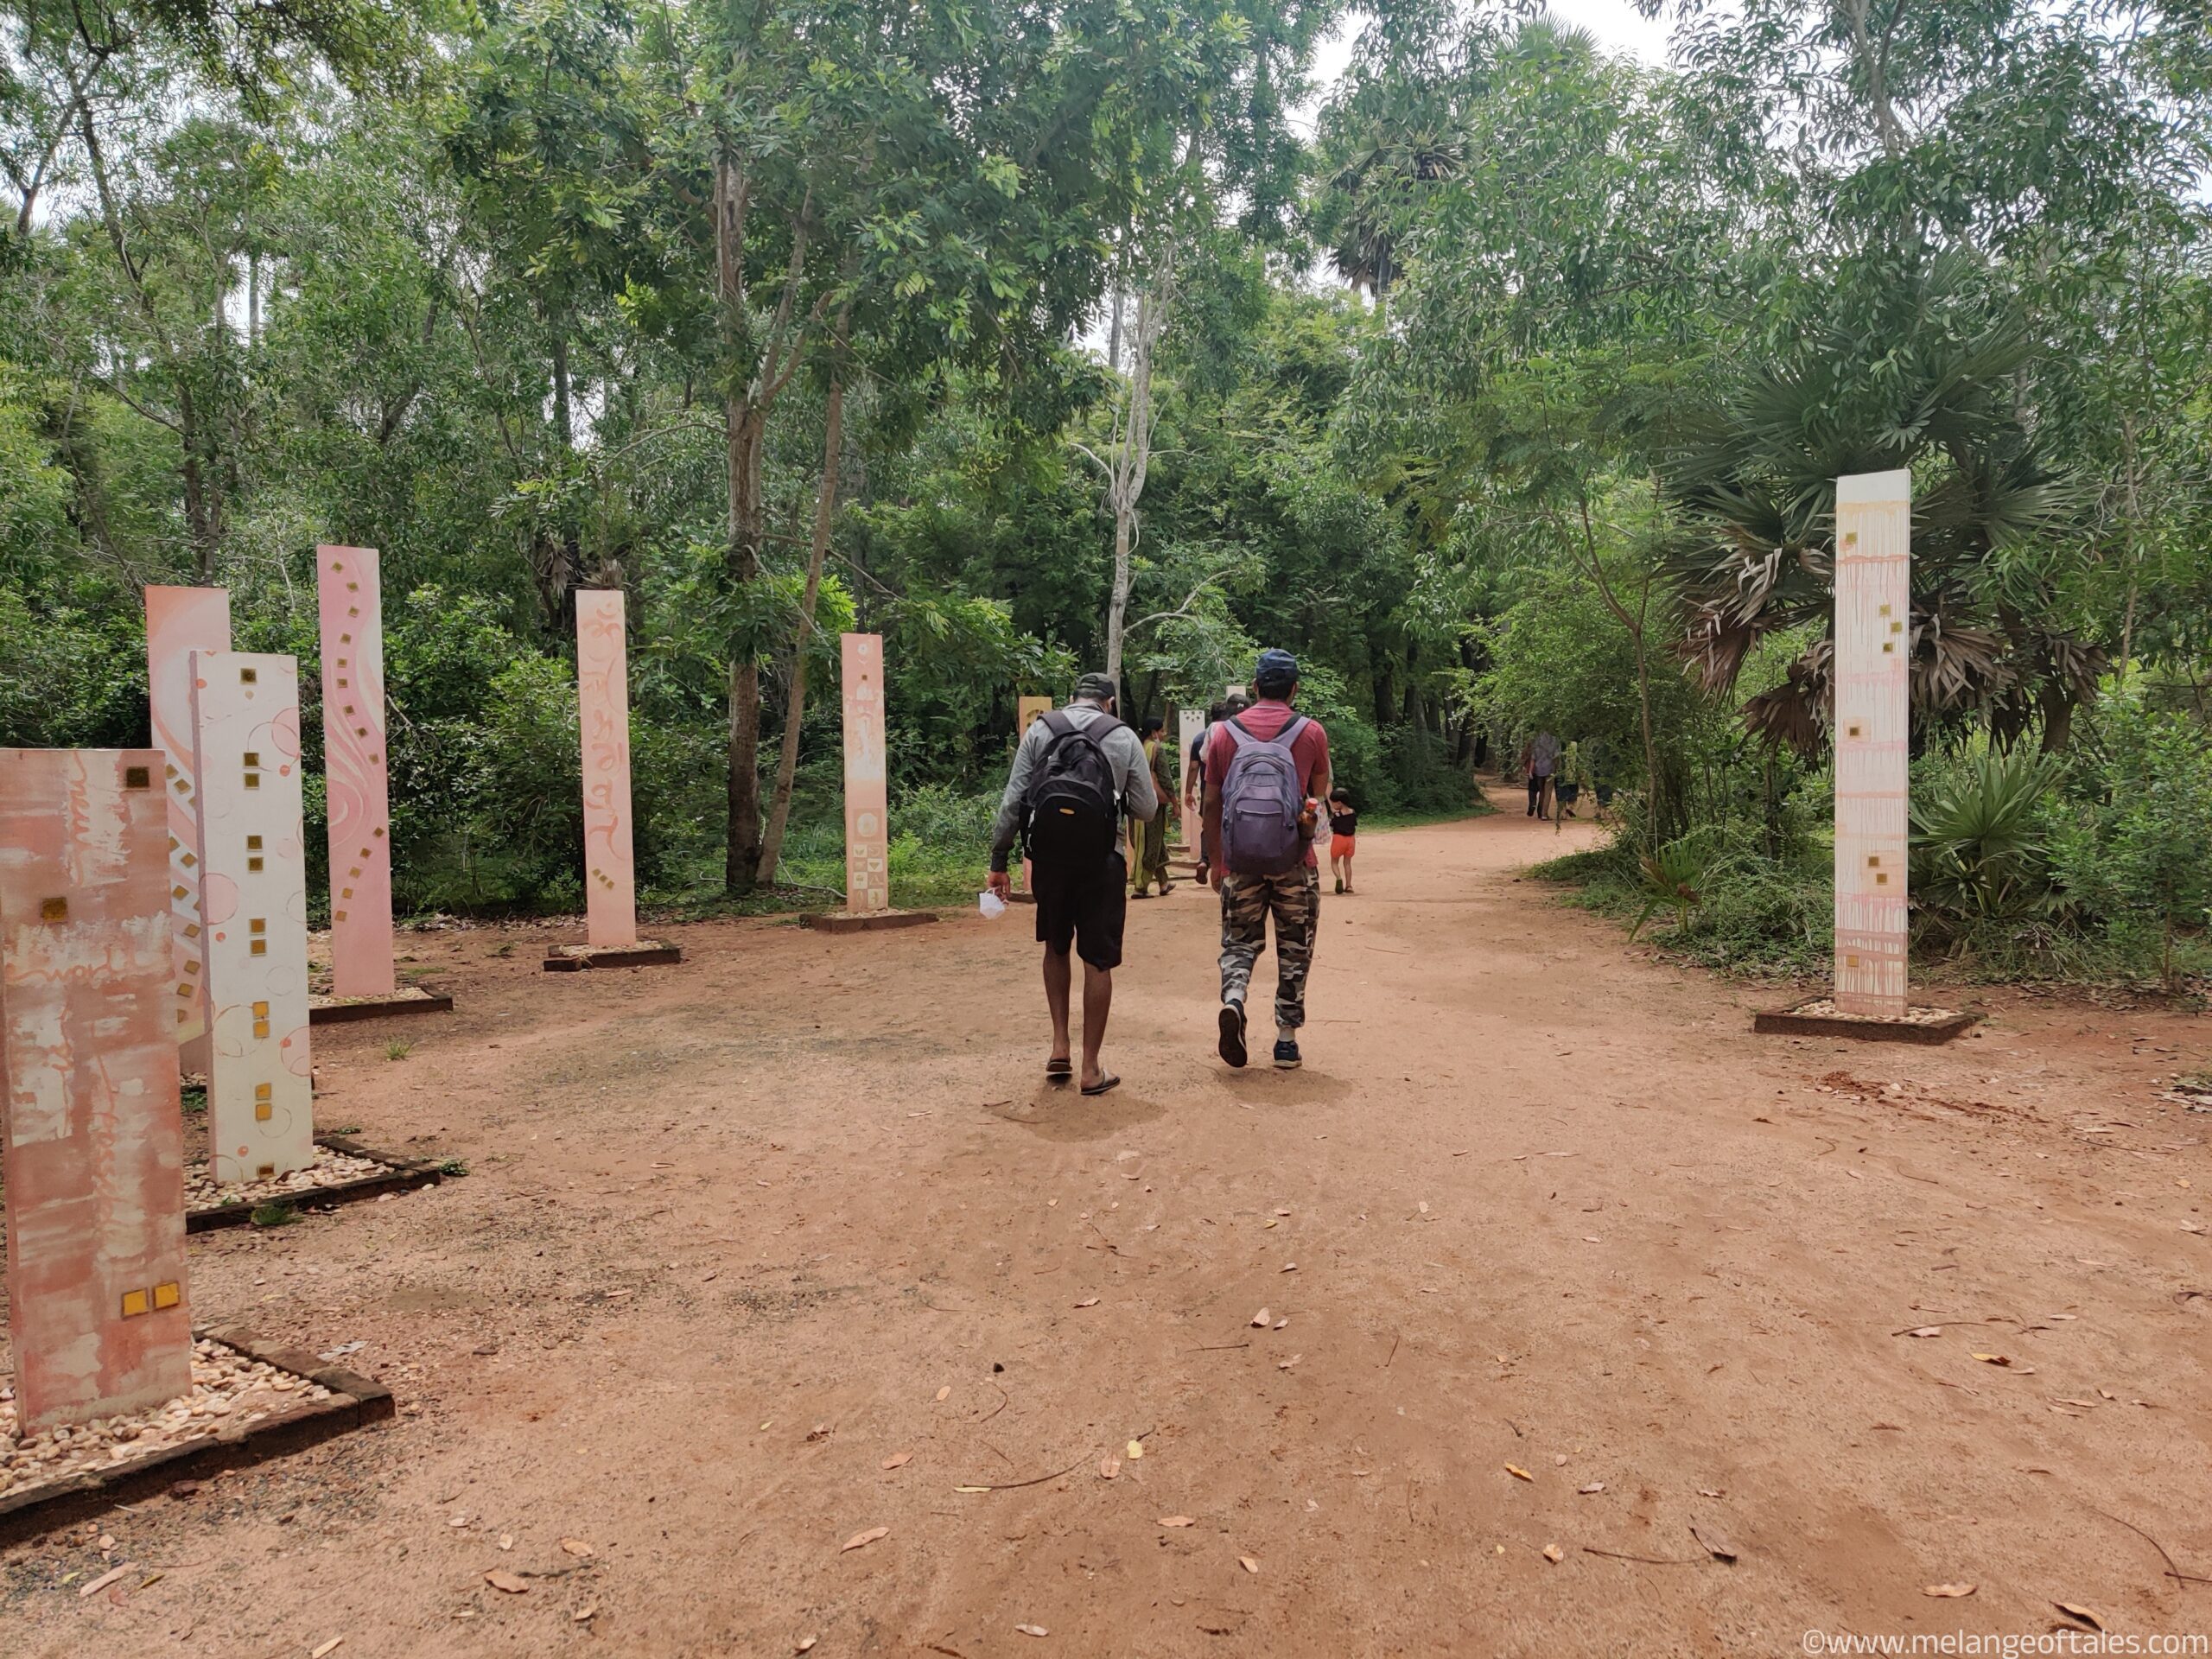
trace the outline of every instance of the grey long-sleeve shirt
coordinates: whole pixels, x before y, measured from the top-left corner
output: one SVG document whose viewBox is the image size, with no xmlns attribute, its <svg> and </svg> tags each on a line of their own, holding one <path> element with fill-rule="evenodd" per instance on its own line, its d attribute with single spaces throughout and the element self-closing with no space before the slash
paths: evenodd
<svg viewBox="0 0 2212 1659">
<path fill-rule="evenodd" d="M 1020 828 L 1023 803 L 1033 775 L 1052 737 L 1043 720 L 1033 721 L 1020 742 L 993 829 L 989 868 L 1004 873 Z M 1126 812 L 1135 818 L 1148 819 L 1157 812 L 1160 802 L 1142 745 L 1135 732 L 1125 724 L 1104 735 L 1098 744 L 1111 769 Z M 1086 729 L 1106 713 L 1098 704 L 1077 702 L 1063 711 L 1078 729 Z"/>
</svg>

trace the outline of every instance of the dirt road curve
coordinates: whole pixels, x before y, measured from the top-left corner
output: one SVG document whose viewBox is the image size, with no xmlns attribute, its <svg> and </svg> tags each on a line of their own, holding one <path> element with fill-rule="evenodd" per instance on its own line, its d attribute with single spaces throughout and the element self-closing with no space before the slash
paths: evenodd
<svg viewBox="0 0 2212 1659">
<path fill-rule="evenodd" d="M 1108 1058 L 1127 1082 L 1095 1102 L 1042 1084 L 1045 1032 L 1026 915 L 845 938 L 763 923 L 685 929 L 681 969 L 550 977 L 523 933 L 430 935 L 415 945 L 461 1000 L 457 1018 L 319 1035 L 323 1118 L 383 1147 L 467 1159 L 467 1180 L 282 1230 L 194 1242 L 200 1313 L 319 1350 L 349 1341 L 406 1403 L 398 1423 L 104 1523 L 156 1582 L 82 1599 L 60 1577 L 101 1565 L 85 1534 L 0 1554 L 0 1649 L 20 1656 L 304 1655 L 342 1635 L 334 1656 L 493 1654 L 814 1655 L 1784 1655 L 1821 1630 L 2047 1632 L 2075 1602 L 2120 1632 L 2212 1631 L 2212 1585 L 2168 1578 L 2153 1537 L 2185 1573 L 2212 1578 L 2212 1120 L 2157 1101 L 2158 1079 L 2212 1060 L 2203 1020 L 2003 997 L 1985 1030 L 1941 1052 L 1750 1036 L 1751 993 L 1638 959 L 1611 925 L 1558 908 L 1512 871 L 1563 843 L 1519 814 L 1362 838 L 1360 895 L 1325 901 L 1303 1072 L 1225 1071 L 1210 1053 L 1216 908 L 1191 887 L 1135 907 Z"/>
</svg>

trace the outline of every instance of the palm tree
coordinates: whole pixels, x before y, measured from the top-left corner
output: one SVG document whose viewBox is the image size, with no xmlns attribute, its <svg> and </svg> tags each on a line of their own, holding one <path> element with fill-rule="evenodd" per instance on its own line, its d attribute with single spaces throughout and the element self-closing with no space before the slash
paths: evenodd
<svg viewBox="0 0 2212 1659">
<path fill-rule="evenodd" d="M 1783 358 L 1743 374 L 1689 424 L 1689 435 L 1662 466 L 1662 481 L 1689 523 L 1667 556 L 1683 623 L 1677 648 L 1708 691 L 1731 692 L 1753 646 L 1777 631 L 1815 626 L 1820 634 L 1788 668 L 1784 682 L 1745 703 L 1749 728 L 1810 757 L 1825 747 L 1831 693 L 1834 480 L 1840 474 L 1901 468 L 1913 471 L 1911 683 L 1916 723 L 1924 728 L 1981 722 L 2006 747 L 2038 720 L 2046 752 L 2065 746 L 2074 709 L 2093 690 L 2106 656 L 2058 622 L 2058 568 L 2086 550 L 2080 489 L 2050 464 L 2015 404 L 2019 374 L 2032 343 L 2013 320 L 1989 321 L 1972 296 L 1972 270 L 1949 256 L 1897 283 L 1864 326 L 1834 317 Z"/>
<path fill-rule="evenodd" d="M 1387 307 L 1388 290 L 1402 270 L 1396 253 L 1403 228 L 1425 188 L 1456 176 L 1466 159 L 1465 136 L 1447 128 L 1389 133 L 1376 126 L 1327 181 L 1326 189 L 1340 200 L 1337 236 L 1329 257 L 1336 270 L 1351 287 L 1364 289 L 1376 303 Z"/>
</svg>

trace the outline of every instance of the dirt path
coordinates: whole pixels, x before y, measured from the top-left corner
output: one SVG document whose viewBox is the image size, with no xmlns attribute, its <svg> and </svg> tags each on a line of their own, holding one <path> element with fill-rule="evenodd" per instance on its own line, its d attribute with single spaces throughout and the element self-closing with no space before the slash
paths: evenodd
<svg viewBox="0 0 2212 1659">
<path fill-rule="evenodd" d="M 2157 1080 L 2212 1058 L 2204 1021 L 2008 998 L 1980 1033 L 1939 1052 L 1750 1036 L 1757 996 L 1625 952 L 1616 927 L 1558 907 L 1511 871 L 1571 842 L 1516 812 L 1362 839 L 1360 896 L 1325 901 L 1303 1072 L 1228 1074 L 1210 1054 L 1216 906 L 1191 887 L 1135 907 L 1109 1054 L 1125 1085 L 1096 1102 L 1044 1088 L 1045 1032 L 1025 914 L 851 938 L 754 923 L 685 929 L 686 966 L 607 976 L 541 975 L 526 934 L 425 935 L 461 1016 L 320 1038 L 324 1117 L 383 1146 L 467 1159 L 468 1179 L 286 1229 L 194 1241 L 199 1311 L 316 1349 L 350 1341 L 406 1402 L 398 1423 L 108 1521 L 116 1554 L 164 1575 L 117 1605 L 55 1585 L 101 1560 L 83 1535 L 0 1554 L 0 1648 L 13 1655 L 307 1655 L 552 1654 L 1789 1654 L 1805 1630 L 2044 1632 L 2073 1601 L 2124 1631 L 2212 1631 L 2212 1584 L 2179 1583 L 2122 1516 L 2211 1578 L 2209 1120 L 2156 1101 Z"/>
</svg>

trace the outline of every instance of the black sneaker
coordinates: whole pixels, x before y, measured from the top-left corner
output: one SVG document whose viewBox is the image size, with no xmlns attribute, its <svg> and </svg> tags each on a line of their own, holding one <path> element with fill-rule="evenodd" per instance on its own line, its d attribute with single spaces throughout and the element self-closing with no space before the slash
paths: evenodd
<svg viewBox="0 0 2212 1659">
<path fill-rule="evenodd" d="M 1273 1053 L 1274 1067 L 1286 1070 L 1299 1069 L 1302 1062 L 1298 1043 L 1292 1038 L 1280 1038 L 1274 1045 Z"/>
<path fill-rule="evenodd" d="M 1226 1064 L 1234 1068 L 1242 1068 L 1247 1064 L 1248 1055 L 1245 1036 L 1245 1019 L 1243 1003 L 1231 1001 L 1223 1004 L 1219 1012 L 1218 1052 Z"/>
</svg>

